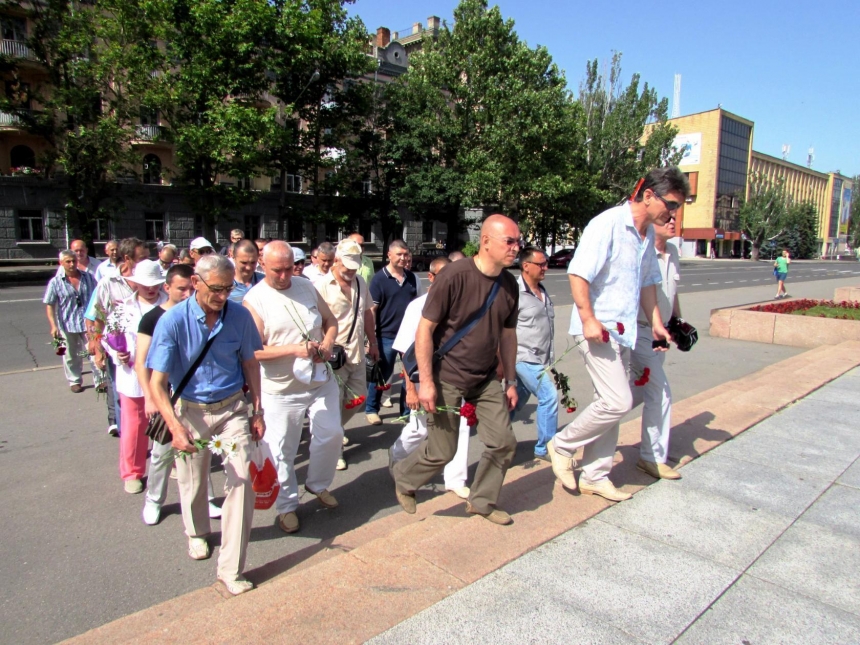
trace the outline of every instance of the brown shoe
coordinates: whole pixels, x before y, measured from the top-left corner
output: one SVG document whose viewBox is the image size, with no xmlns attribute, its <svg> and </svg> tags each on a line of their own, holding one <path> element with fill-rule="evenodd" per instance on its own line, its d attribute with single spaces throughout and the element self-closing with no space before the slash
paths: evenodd
<svg viewBox="0 0 860 645">
<path fill-rule="evenodd" d="M 409 514 L 415 514 L 417 509 L 416 504 L 415 496 L 400 492 L 399 490 L 395 489 L 396 498 L 403 510 Z"/>
<path fill-rule="evenodd" d="M 631 499 L 632 495 L 616 488 L 610 480 L 605 479 L 595 483 L 591 483 L 580 481 L 579 486 L 581 493 L 589 495 L 597 495 L 603 497 L 608 500 L 616 502 L 625 501 Z"/>
<path fill-rule="evenodd" d="M 640 459 L 637 464 L 637 468 L 641 471 L 657 479 L 677 480 L 681 479 L 681 475 L 676 471 L 665 464 L 650 462 Z"/>
<path fill-rule="evenodd" d="M 298 531 L 300 527 L 296 512 L 288 512 L 290 513 L 279 514 L 277 517 L 277 524 L 280 529 L 286 533 L 290 534 Z"/>
<path fill-rule="evenodd" d="M 71 392 L 77 394 L 77 393 L 81 393 L 83 392 L 83 388 L 81 384 L 72 384 L 70 388 Z"/>
<path fill-rule="evenodd" d="M 506 512 L 497 508 L 492 510 L 490 513 L 483 513 L 479 512 L 472 507 L 471 503 L 467 503 L 466 509 L 468 513 L 479 515 L 491 522 L 500 525 L 508 525 L 513 523 L 511 516 Z"/>
<path fill-rule="evenodd" d="M 305 490 L 312 495 L 316 496 L 322 505 L 327 508 L 332 509 L 338 507 L 338 503 L 336 499 L 327 489 L 319 492 L 315 492 L 306 487 Z"/>
</svg>

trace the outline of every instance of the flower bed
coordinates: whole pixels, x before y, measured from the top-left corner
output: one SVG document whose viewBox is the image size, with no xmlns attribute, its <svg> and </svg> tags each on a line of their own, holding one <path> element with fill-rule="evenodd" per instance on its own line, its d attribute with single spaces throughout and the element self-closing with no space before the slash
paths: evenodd
<svg viewBox="0 0 860 645">
<path fill-rule="evenodd" d="M 710 336 L 808 348 L 824 345 L 835 345 L 847 340 L 860 340 L 860 310 L 853 301 L 840 302 L 803 299 L 791 299 L 732 308 L 712 310 L 710 320 Z"/>
</svg>

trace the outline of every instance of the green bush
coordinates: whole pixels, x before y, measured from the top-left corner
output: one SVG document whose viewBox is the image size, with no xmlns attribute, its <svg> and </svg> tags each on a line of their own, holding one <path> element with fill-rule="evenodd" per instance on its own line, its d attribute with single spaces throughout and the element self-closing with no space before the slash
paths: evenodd
<svg viewBox="0 0 860 645">
<path fill-rule="evenodd" d="M 462 250 L 463 254 L 468 257 L 472 257 L 478 253 L 479 249 L 478 244 L 472 241 L 468 241 L 464 246 Z"/>
</svg>

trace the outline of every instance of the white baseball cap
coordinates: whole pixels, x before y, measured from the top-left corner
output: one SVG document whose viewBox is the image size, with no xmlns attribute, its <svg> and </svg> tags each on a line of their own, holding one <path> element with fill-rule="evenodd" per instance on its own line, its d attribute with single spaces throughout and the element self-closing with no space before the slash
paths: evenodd
<svg viewBox="0 0 860 645">
<path fill-rule="evenodd" d="M 293 252 L 294 262 L 299 262 L 306 261 L 306 254 L 301 248 L 297 247 L 291 247 Z"/>
<path fill-rule="evenodd" d="M 336 250 L 336 257 L 341 259 L 341 261 L 346 268 L 350 270 L 356 270 L 361 268 L 361 260 L 362 250 L 360 245 L 352 239 L 345 239 L 338 244 Z"/>
<path fill-rule="evenodd" d="M 130 280 L 139 285 L 150 287 L 159 285 L 164 283 L 165 279 L 158 262 L 146 259 L 136 264 Z"/>
<path fill-rule="evenodd" d="M 189 246 L 189 250 L 198 250 L 204 248 L 212 248 L 214 251 L 214 246 L 207 239 L 203 237 L 198 237 L 191 241 Z"/>
</svg>

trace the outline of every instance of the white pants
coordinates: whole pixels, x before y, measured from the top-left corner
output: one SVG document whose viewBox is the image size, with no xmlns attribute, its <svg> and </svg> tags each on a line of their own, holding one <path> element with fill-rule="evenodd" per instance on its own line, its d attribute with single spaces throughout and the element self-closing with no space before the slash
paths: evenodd
<svg viewBox="0 0 860 645">
<path fill-rule="evenodd" d="M 295 511 L 299 504 L 298 484 L 294 464 L 302 433 L 303 424 L 306 411 L 309 417 L 311 437 L 309 462 L 305 483 L 306 488 L 313 492 L 320 492 L 329 488 L 334 478 L 336 465 L 341 453 L 343 435 L 338 388 L 335 378 L 330 378 L 325 384 L 308 392 L 279 395 L 262 393 L 261 398 L 266 429 L 261 447 L 266 455 L 271 458 L 276 468 L 281 488 L 275 506 L 278 515 Z"/>
<path fill-rule="evenodd" d="M 63 363 L 64 373 L 69 385 L 82 384 L 82 374 L 83 360 L 81 353 L 87 349 L 87 339 L 85 333 L 61 332 L 66 344 L 66 352 L 63 358 Z M 89 356 L 89 360 L 91 364 L 94 386 L 99 386 L 105 379 L 104 373 L 96 367 L 93 356 Z"/>
<path fill-rule="evenodd" d="M 665 352 L 655 352 L 652 348 L 652 335 L 650 327 L 639 326 L 637 340 L 631 358 L 630 385 L 634 407 L 643 402 L 640 454 L 642 460 L 654 463 L 667 463 L 668 451 L 671 428 L 671 392 L 664 369 Z M 637 386 L 632 383 L 642 372 L 646 366 L 650 369 L 649 381 L 643 386 Z"/>
<path fill-rule="evenodd" d="M 594 399 L 574 420 L 554 436 L 553 443 L 559 453 L 571 457 L 579 447 L 584 447 L 582 467 L 582 479 L 588 483 L 596 483 L 607 478 L 612 467 L 619 431 L 619 422 L 632 407 L 632 396 L 628 380 L 629 349 L 619 345 L 614 339 L 607 343 L 582 342 L 577 347 L 584 361 L 594 388 Z M 573 341 L 580 342 L 584 337 L 576 335 Z"/>
<path fill-rule="evenodd" d="M 467 481 L 468 455 L 470 427 L 462 416 L 460 420 L 457 450 L 452 461 L 446 465 L 443 472 L 445 488 L 451 490 L 464 487 Z M 426 415 L 422 414 L 416 414 L 413 410 L 407 423 L 393 446 L 392 455 L 395 462 L 401 460 L 416 449 L 427 435 Z"/>
</svg>

